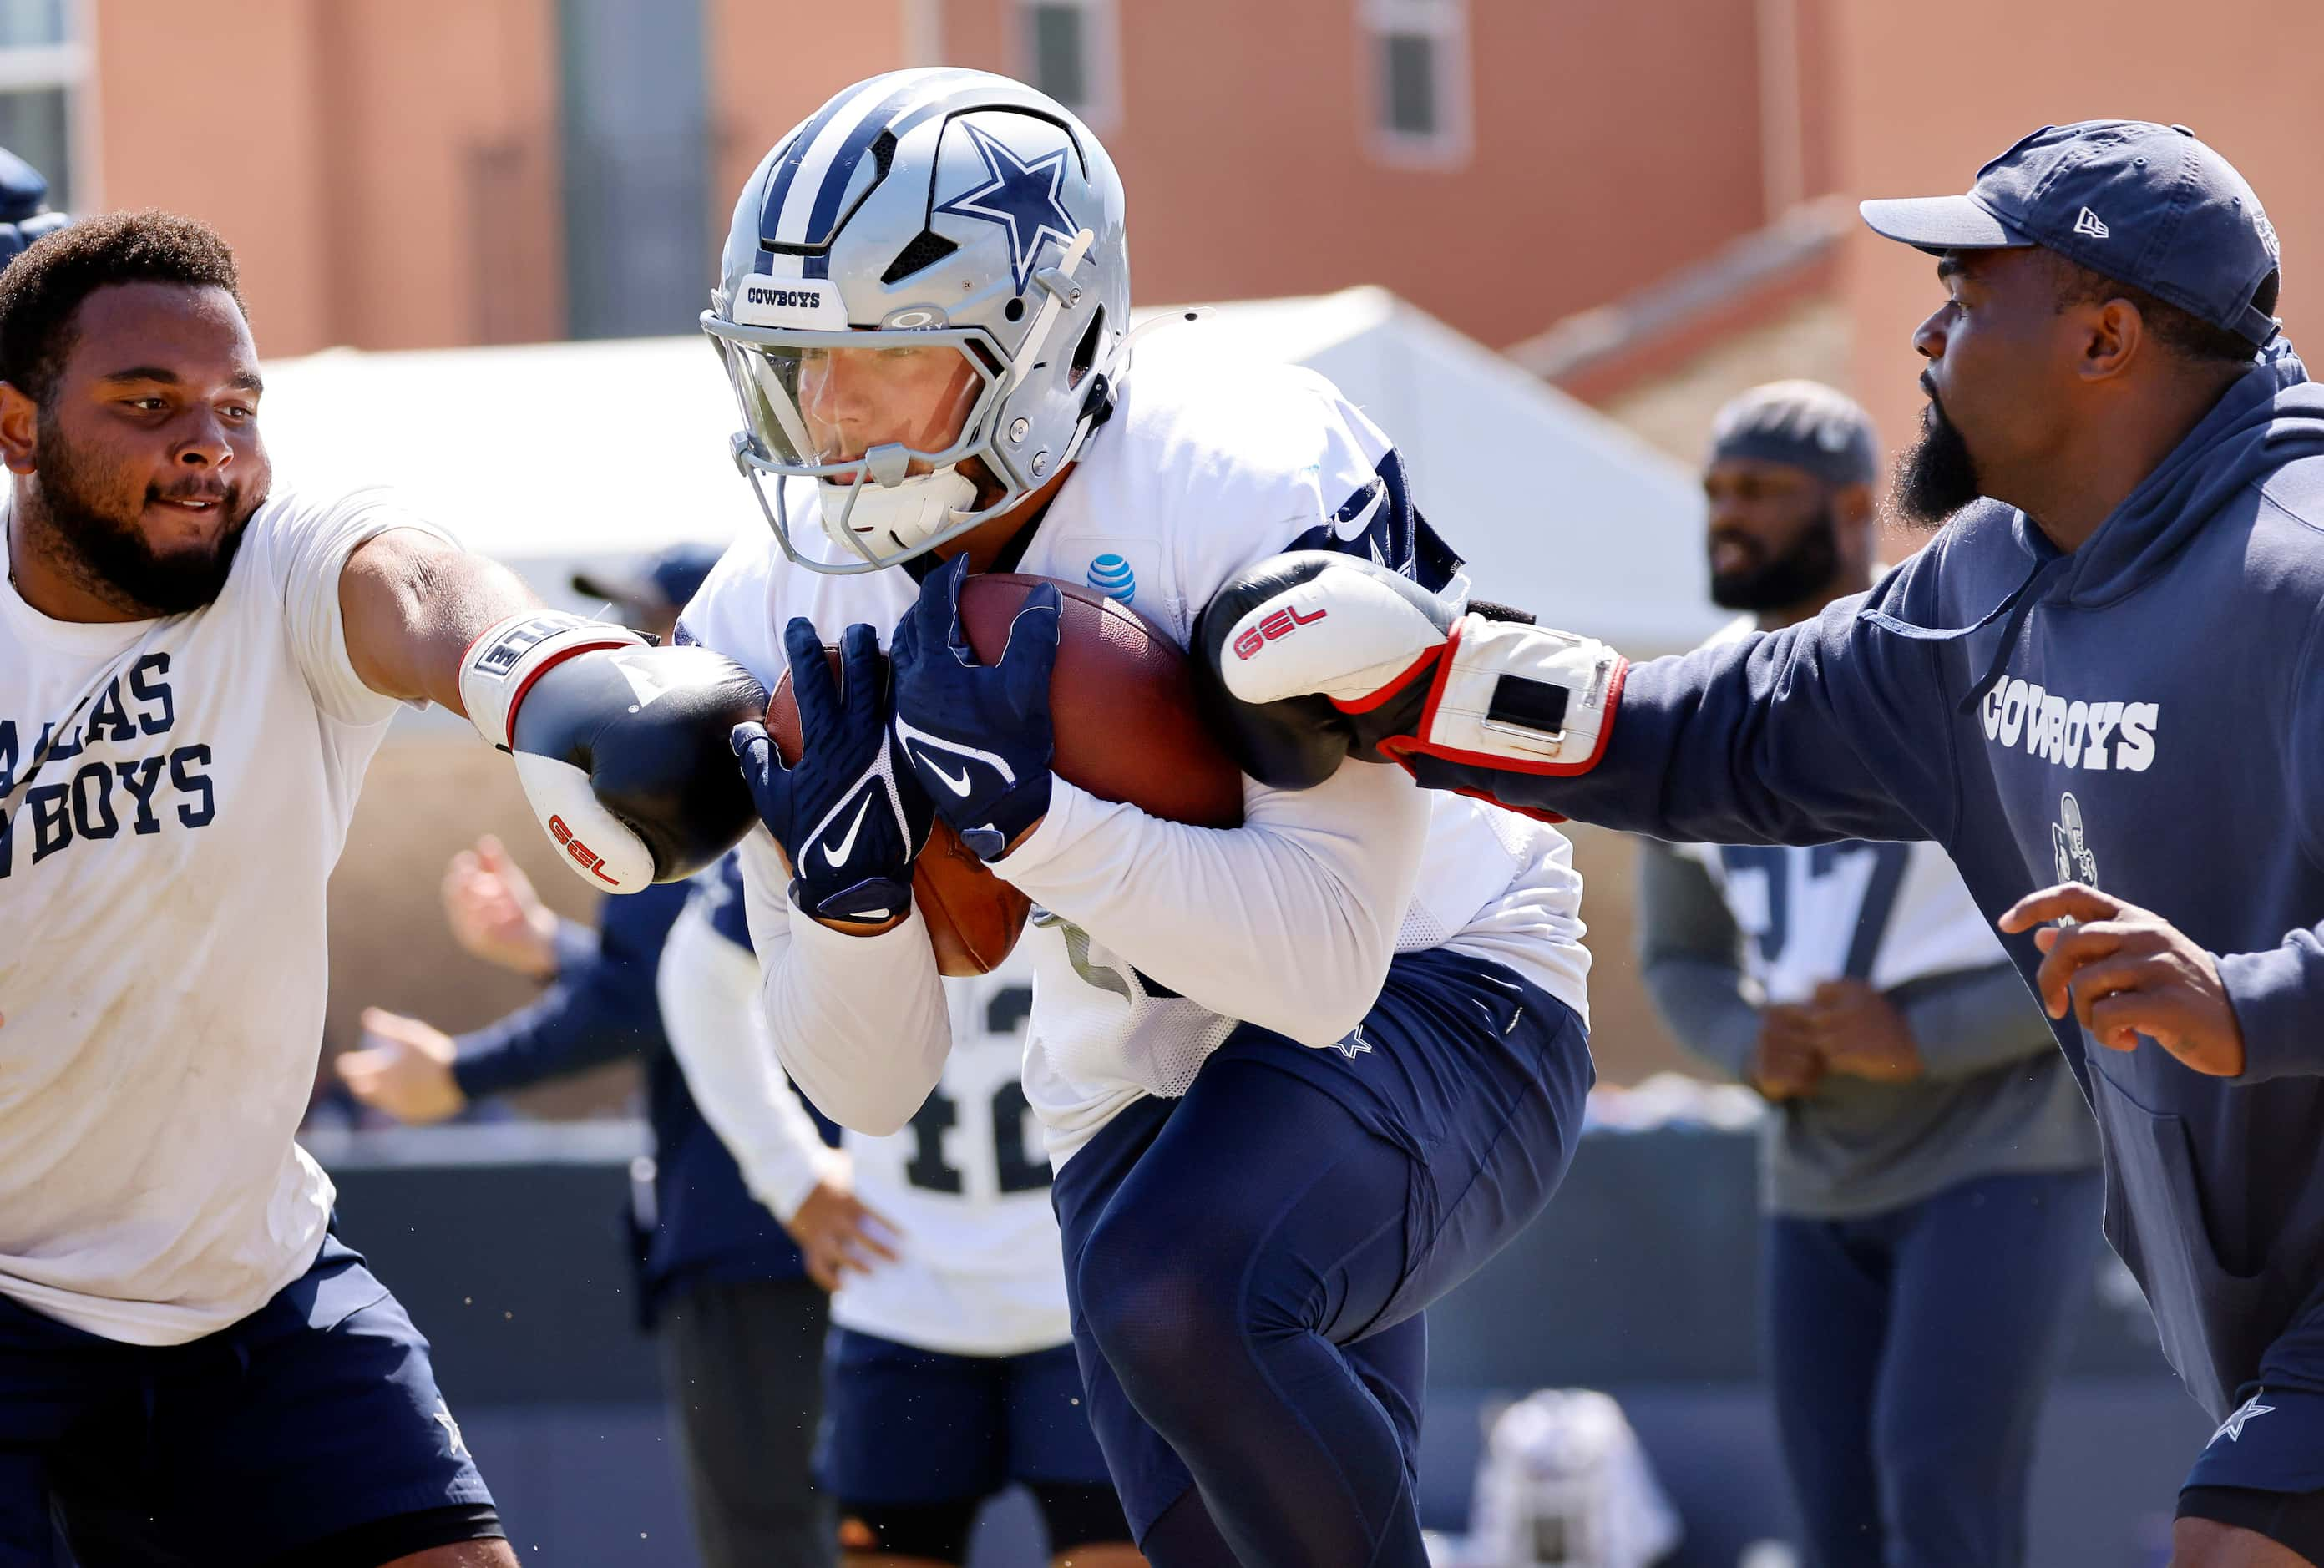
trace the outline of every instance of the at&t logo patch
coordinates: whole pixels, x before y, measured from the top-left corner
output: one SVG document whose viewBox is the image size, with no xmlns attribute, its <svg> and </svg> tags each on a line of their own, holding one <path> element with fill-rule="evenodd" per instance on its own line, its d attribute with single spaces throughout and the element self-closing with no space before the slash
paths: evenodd
<svg viewBox="0 0 2324 1568">
<path fill-rule="evenodd" d="M 1134 572 L 1125 558 L 1113 552 L 1097 556 L 1088 568 L 1087 580 L 1090 586 L 1107 596 L 1125 604 L 1132 603 L 1137 586 Z"/>
</svg>

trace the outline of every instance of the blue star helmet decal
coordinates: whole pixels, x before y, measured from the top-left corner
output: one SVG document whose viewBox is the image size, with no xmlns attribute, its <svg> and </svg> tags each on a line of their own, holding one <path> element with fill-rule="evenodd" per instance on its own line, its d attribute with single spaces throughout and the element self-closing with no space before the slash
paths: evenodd
<svg viewBox="0 0 2324 1568">
<path fill-rule="evenodd" d="M 1010 241 L 1013 284 L 1018 294 L 1024 292 L 1044 242 L 1052 240 L 1061 248 L 1071 244 L 1080 226 L 1057 198 L 1071 148 L 1065 145 L 1028 163 L 1004 143 L 971 122 L 962 125 L 984 162 L 987 182 L 936 208 L 936 212 L 978 219 L 1005 226 Z"/>
</svg>

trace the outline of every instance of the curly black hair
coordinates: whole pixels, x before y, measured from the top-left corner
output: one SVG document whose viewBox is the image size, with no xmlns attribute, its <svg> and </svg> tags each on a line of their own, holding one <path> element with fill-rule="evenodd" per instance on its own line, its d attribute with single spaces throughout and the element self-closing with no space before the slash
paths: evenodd
<svg viewBox="0 0 2324 1568">
<path fill-rule="evenodd" d="M 77 221 L 35 242 L 0 270 L 0 380 L 6 380 L 46 408 L 51 400 L 74 339 L 75 313 L 89 294 L 107 285 L 147 281 L 225 289 L 244 309 L 234 253 L 216 232 L 198 220 L 159 210 L 109 213 Z"/>
</svg>

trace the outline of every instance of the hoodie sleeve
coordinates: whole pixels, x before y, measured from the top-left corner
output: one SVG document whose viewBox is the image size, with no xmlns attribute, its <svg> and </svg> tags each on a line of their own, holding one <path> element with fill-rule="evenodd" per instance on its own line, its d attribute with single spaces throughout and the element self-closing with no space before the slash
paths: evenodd
<svg viewBox="0 0 2324 1568">
<path fill-rule="evenodd" d="M 2324 925 L 2292 929 L 2275 947 L 2218 957 L 2221 980 L 2243 1035 L 2246 1052 L 2245 1073 L 2234 1082 L 2250 1084 L 2282 1077 L 2324 1075 Z M 2303 850 L 2310 863 L 2324 864 L 2324 609 L 2318 610 L 2293 669 L 2300 672 L 2291 702 L 2287 765 L 2291 798 L 2303 806 L 2298 826 Z"/>
<path fill-rule="evenodd" d="M 2294 930 L 2276 947 L 2261 952 L 2222 955 L 2218 959 L 2221 980 L 2245 1040 L 2245 1071 L 2234 1082 L 2251 1084 L 2282 1077 L 2324 1075 L 2324 927 Z"/>
<path fill-rule="evenodd" d="M 1858 615 L 1869 604 L 1902 621 L 1932 624 L 1935 545 L 1894 573 L 1872 594 L 1840 599 L 1818 617 L 1782 630 L 1629 667 L 1602 759 L 1579 776 L 1526 774 L 1415 757 L 1415 775 L 1426 786 L 1488 793 L 1502 804 L 1681 842 L 1806 844 L 1840 840 L 1948 841 L 1957 815 L 1956 718 L 1940 677 L 1938 645 L 1901 636 Z"/>
</svg>

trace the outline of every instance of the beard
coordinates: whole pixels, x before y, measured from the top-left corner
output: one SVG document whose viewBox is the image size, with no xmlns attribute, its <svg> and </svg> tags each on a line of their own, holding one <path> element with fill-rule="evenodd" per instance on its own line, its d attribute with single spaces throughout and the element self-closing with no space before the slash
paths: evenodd
<svg viewBox="0 0 2324 1568">
<path fill-rule="evenodd" d="M 246 525 L 266 495 L 245 496 L 239 482 L 227 484 L 218 501 L 224 526 L 209 543 L 163 553 L 157 551 L 138 525 L 143 508 L 158 500 L 213 492 L 198 482 L 171 489 L 148 484 L 137 499 L 137 510 L 124 517 L 103 498 L 121 487 L 106 484 L 99 466 L 76 447 L 44 411 L 40 421 L 39 468 L 40 493 L 51 535 L 73 576 L 90 592 L 121 608 L 154 617 L 188 613 L 214 603 L 228 580 Z"/>
<path fill-rule="evenodd" d="M 1782 610 L 1804 603 L 1828 589 L 1840 568 L 1836 521 L 1828 500 L 1781 555 L 1759 558 L 1752 565 L 1712 576 L 1709 592 L 1713 604 L 1722 609 L 1757 613 Z"/>
<path fill-rule="evenodd" d="M 1919 439 L 1896 458 L 1888 507 L 1895 519 L 1914 530 L 1932 530 L 1983 493 L 1977 467 L 1962 436 L 1948 419 L 1941 402 L 1932 394 L 1924 414 Z"/>
</svg>

